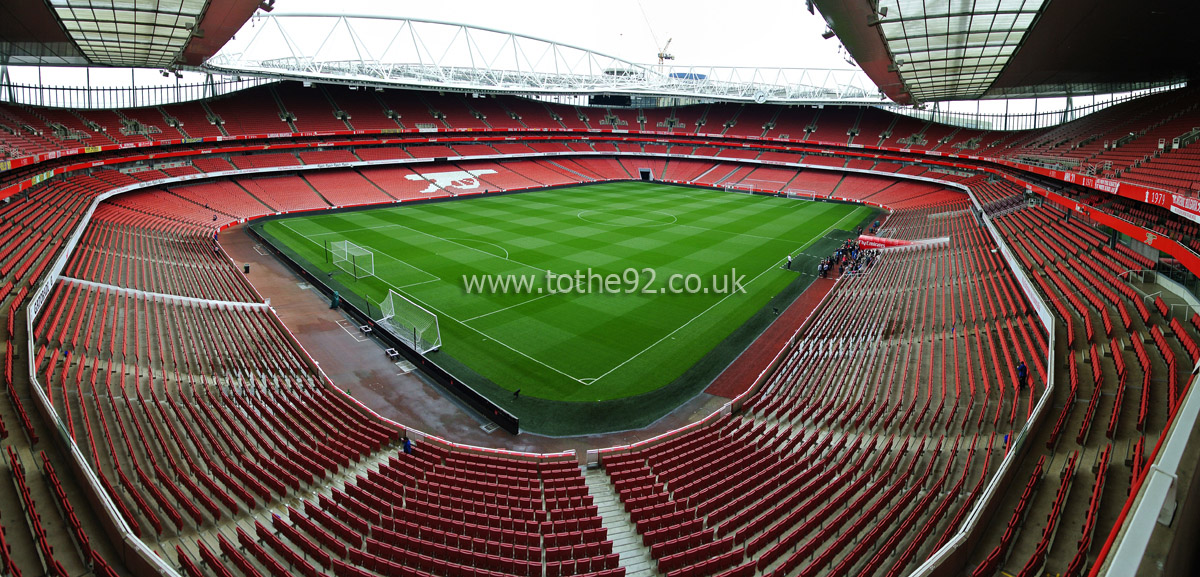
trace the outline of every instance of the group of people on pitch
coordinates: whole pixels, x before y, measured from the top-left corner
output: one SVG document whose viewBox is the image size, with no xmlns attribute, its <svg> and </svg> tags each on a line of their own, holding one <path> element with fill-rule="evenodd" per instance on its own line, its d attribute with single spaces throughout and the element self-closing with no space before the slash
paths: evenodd
<svg viewBox="0 0 1200 577">
<path fill-rule="evenodd" d="M 821 261 L 818 266 L 818 274 L 820 278 L 827 278 L 830 271 L 836 266 L 839 274 L 844 274 L 848 271 L 852 274 L 856 274 L 870 268 L 878 254 L 878 250 L 862 250 L 856 240 L 846 240 L 831 256 Z"/>
</svg>

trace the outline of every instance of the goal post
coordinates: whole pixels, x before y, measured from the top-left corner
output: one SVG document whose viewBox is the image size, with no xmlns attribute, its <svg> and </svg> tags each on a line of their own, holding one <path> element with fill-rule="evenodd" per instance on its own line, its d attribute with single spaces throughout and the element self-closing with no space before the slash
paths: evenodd
<svg viewBox="0 0 1200 577">
<path fill-rule="evenodd" d="M 727 192 L 731 192 L 744 193 L 748 194 L 754 192 L 754 187 L 749 184 L 738 183 L 736 184 L 728 184 L 724 185 L 724 190 Z"/>
<path fill-rule="evenodd" d="M 437 315 L 412 301 L 394 290 L 389 289 L 388 295 L 379 304 L 382 316 L 377 323 L 419 353 L 424 354 L 439 349 L 441 345 L 440 331 Z"/>
<path fill-rule="evenodd" d="M 814 201 L 818 199 L 818 193 L 815 191 L 807 189 L 800 189 L 788 188 L 783 191 L 788 199 L 797 199 Z"/>
<path fill-rule="evenodd" d="M 371 250 L 364 248 L 346 240 L 339 241 L 328 241 L 326 245 L 326 260 L 342 271 L 351 274 L 356 280 L 374 275 L 374 254 Z"/>
</svg>

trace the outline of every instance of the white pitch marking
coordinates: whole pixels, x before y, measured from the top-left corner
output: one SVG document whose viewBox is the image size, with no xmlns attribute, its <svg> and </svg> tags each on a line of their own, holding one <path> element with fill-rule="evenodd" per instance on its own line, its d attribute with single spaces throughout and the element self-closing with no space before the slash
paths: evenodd
<svg viewBox="0 0 1200 577">
<path fill-rule="evenodd" d="M 516 349 L 504 342 L 493 338 L 485 333 L 477 329 L 466 324 L 457 318 L 417 298 L 413 295 L 402 290 L 401 288 L 380 279 L 380 281 L 415 302 L 436 313 L 454 321 L 484 337 L 517 354 L 565 377 L 581 384 L 585 384 L 579 379 L 545 363 L 527 354 Z M 306 235 L 288 227 L 291 230 L 302 237 L 319 246 L 323 246 L 322 244 Z M 401 263 L 408 264 L 385 253 L 380 253 Z"/>
<path fill-rule="evenodd" d="M 514 308 L 551 296 L 558 293 L 548 293 L 541 296 L 499 309 L 461 321 L 461 322 L 466 323 Z"/>
<path fill-rule="evenodd" d="M 731 292 L 721 299 L 669 333 L 610 370 L 596 378 L 590 380 L 592 384 L 618 369 L 669 338 L 673 338 L 676 333 L 696 320 L 735 294 Z M 797 252 L 802 251 L 817 240 L 822 238 L 848 217 L 858 212 L 858 207 L 856 209 L 829 227 L 820 235 L 814 237 L 807 243 L 799 248 Z M 742 286 L 748 286 L 765 274 L 781 265 L 784 259 L 781 259 L 747 282 Z"/>
</svg>

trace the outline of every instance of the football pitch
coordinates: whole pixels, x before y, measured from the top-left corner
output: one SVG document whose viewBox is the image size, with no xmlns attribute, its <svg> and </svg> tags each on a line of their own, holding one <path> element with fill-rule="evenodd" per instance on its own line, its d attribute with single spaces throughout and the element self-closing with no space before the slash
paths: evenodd
<svg viewBox="0 0 1200 577">
<path fill-rule="evenodd" d="M 266 222 L 261 229 L 277 246 L 281 244 L 313 270 L 372 303 L 375 317 L 390 288 L 437 314 L 443 346 L 430 359 L 449 357 L 505 391 L 521 390 L 520 396 L 556 401 L 604 401 L 642 394 L 675 381 L 784 289 L 801 278 L 812 279 L 811 259 L 797 260 L 798 272 L 784 269 L 787 254 L 800 255 L 836 230 L 850 230 L 875 213 L 871 208 L 638 182 L 617 182 L 543 191 L 285 218 Z M 357 280 L 329 261 L 327 243 L 346 240 L 373 252 L 374 275 Z"/>
</svg>

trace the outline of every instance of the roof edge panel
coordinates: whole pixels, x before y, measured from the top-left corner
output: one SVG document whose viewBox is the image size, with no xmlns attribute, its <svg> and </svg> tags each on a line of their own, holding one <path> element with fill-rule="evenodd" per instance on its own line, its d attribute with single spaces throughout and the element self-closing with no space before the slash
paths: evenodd
<svg viewBox="0 0 1200 577">
<path fill-rule="evenodd" d="M 200 66 L 205 60 L 218 52 L 253 15 L 260 5 L 260 0 L 211 0 L 196 27 L 203 35 L 193 35 L 179 57 L 180 64 L 191 66 Z"/>
<path fill-rule="evenodd" d="M 871 24 L 876 14 L 867 0 L 813 0 L 822 16 L 861 68 L 888 98 L 899 104 L 916 104 L 892 62 L 892 58 L 882 37 L 879 33 L 877 27 Z"/>
</svg>

